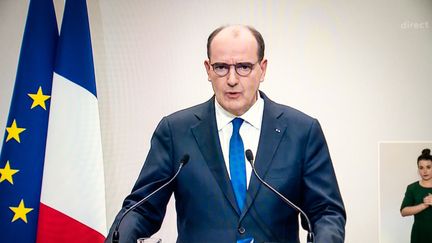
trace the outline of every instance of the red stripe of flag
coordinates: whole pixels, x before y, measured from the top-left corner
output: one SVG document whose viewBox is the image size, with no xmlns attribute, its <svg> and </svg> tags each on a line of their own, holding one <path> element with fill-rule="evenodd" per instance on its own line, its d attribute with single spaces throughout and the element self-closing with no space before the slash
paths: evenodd
<svg viewBox="0 0 432 243">
<path fill-rule="evenodd" d="M 37 235 L 37 243 L 58 243 L 62 242 L 85 243 L 93 243 L 104 242 L 105 238 L 102 234 L 72 218 L 42 203 L 40 205 L 38 228 Z"/>
</svg>

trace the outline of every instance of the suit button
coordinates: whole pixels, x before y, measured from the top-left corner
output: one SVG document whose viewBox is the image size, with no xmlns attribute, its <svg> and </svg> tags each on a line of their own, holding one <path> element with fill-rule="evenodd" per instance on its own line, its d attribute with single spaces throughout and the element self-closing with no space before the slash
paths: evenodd
<svg viewBox="0 0 432 243">
<path fill-rule="evenodd" d="M 244 229 L 246 228 L 240 227 L 239 226 L 238 231 L 240 234 L 244 234 L 246 230 Z"/>
</svg>

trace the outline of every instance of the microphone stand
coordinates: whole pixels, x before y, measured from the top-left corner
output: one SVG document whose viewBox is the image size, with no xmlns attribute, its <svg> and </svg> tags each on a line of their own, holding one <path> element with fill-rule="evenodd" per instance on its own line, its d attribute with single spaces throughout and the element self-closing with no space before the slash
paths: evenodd
<svg viewBox="0 0 432 243">
<path fill-rule="evenodd" d="M 249 148 L 245 153 L 247 159 L 251 165 L 253 171 L 255 175 L 261 183 L 265 185 L 265 186 L 273 192 L 281 199 L 291 207 L 298 211 L 301 215 L 303 215 L 307 222 L 308 228 L 307 239 L 307 243 L 314 243 L 314 234 L 312 230 L 311 224 L 309 219 L 302 209 L 293 203 L 279 192 L 262 179 L 258 174 L 253 163 L 254 159 L 252 151 Z"/>
<path fill-rule="evenodd" d="M 189 161 L 189 155 L 185 154 L 180 161 L 180 164 L 178 169 L 172 178 L 154 191 L 133 205 L 123 213 L 118 222 L 113 233 L 112 239 L 112 243 L 119 243 L 120 234 L 119 231 L 120 224 L 124 217 L 131 211 L 132 211 L 141 205 L 145 202 L 156 193 L 171 183 L 177 176 L 181 170 L 184 165 Z"/>
</svg>

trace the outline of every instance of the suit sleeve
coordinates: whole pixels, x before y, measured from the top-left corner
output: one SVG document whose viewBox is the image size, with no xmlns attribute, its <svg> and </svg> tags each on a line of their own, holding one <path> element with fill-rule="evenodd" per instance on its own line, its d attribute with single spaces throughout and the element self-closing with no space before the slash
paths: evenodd
<svg viewBox="0 0 432 243">
<path fill-rule="evenodd" d="M 346 214 L 332 163 L 324 135 L 317 120 L 314 120 L 310 128 L 305 150 L 304 161 L 303 186 L 304 184 L 303 206 L 311 221 L 312 227 L 315 234 L 315 243 L 343 243 L 345 235 Z M 302 222 L 303 228 L 305 228 L 304 222 Z"/>
<path fill-rule="evenodd" d="M 155 131 L 151 140 L 151 147 L 139 176 L 131 192 L 124 201 L 122 208 L 116 217 L 105 242 L 111 242 L 111 238 L 115 227 L 121 216 L 127 209 L 159 187 L 169 179 L 175 171 L 172 155 L 172 138 L 169 124 L 167 118 L 164 118 L 159 124 Z M 167 186 L 152 197 L 146 202 L 135 210 L 125 216 L 119 227 L 120 239 L 120 243 L 135 243 L 137 238 L 145 237 L 149 237 L 159 230 L 166 212 L 166 207 L 173 190 L 172 186 Z"/>
</svg>

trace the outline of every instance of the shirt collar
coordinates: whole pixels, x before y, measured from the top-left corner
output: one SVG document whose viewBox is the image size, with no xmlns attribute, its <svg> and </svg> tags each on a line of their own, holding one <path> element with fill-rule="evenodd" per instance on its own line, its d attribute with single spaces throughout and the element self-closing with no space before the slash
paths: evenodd
<svg viewBox="0 0 432 243">
<path fill-rule="evenodd" d="M 264 101 L 260 95 L 258 91 L 257 93 L 258 99 L 248 111 L 239 117 L 248 123 L 253 127 L 260 130 L 261 126 L 264 108 Z M 215 103 L 216 119 L 218 131 L 222 130 L 225 126 L 229 124 L 233 119 L 237 117 L 224 109 L 218 102 L 215 97 Z"/>
</svg>

